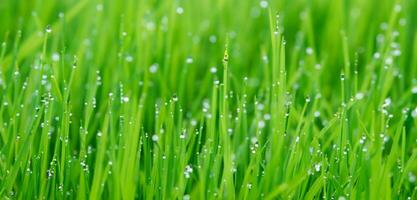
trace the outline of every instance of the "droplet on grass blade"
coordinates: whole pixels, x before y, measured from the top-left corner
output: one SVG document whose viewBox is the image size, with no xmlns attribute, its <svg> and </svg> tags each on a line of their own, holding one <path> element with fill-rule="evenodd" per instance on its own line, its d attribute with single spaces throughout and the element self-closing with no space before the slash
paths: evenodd
<svg viewBox="0 0 417 200">
<path fill-rule="evenodd" d="M 345 80 L 345 75 L 342 73 L 340 76 L 340 80 L 343 81 Z"/>
<path fill-rule="evenodd" d="M 46 34 L 47 33 L 51 33 L 52 31 L 51 25 L 47 25 L 45 29 Z"/>
<path fill-rule="evenodd" d="M 307 47 L 306 50 L 306 54 L 308 55 L 312 55 L 314 52 L 312 48 L 311 47 Z"/>
<path fill-rule="evenodd" d="M 404 18 L 402 18 L 399 20 L 399 24 L 402 26 L 405 26 L 407 22 L 408 21 Z"/>
<path fill-rule="evenodd" d="M 152 141 L 157 142 L 159 140 L 159 136 L 155 134 L 153 135 L 152 136 Z"/>
<path fill-rule="evenodd" d="M 390 65 L 394 64 L 393 63 L 393 58 L 391 57 L 389 57 L 385 59 L 385 64 Z"/>
<path fill-rule="evenodd" d="M 394 7 L 394 11 L 398 13 L 401 12 L 402 8 L 403 7 L 399 4 L 396 4 Z"/>
<path fill-rule="evenodd" d="M 417 106 L 412 112 L 411 114 L 413 118 L 417 118 Z"/>
<path fill-rule="evenodd" d="M 410 183 L 414 183 L 416 180 L 416 176 L 411 172 L 409 172 L 408 175 L 408 179 Z"/>
<path fill-rule="evenodd" d="M 190 198 L 191 200 L 190 195 L 186 194 L 183 196 L 183 200 L 190 200 Z"/>
<path fill-rule="evenodd" d="M 397 57 L 401 55 L 401 51 L 398 49 L 394 50 L 393 50 L 391 54 L 393 55 L 391 56 Z"/>
<path fill-rule="evenodd" d="M 56 62 L 60 60 L 60 56 L 59 53 L 56 52 L 52 54 L 52 61 Z"/>
<path fill-rule="evenodd" d="M 279 24 L 279 20 L 280 16 L 277 12 L 276 17 L 276 24 L 274 25 L 276 25 L 274 33 L 274 35 L 278 35 L 280 33 Z"/>
<path fill-rule="evenodd" d="M 413 94 L 417 94 L 417 86 L 414 86 L 411 91 Z"/>
<path fill-rule="evenodd" d="M 268 6 L 268 2 L 265 0 L 261 0 L 260 3 L 260 7 L 263 8 L 267 8 Z"/>
<path fill-rule="evenodd" d="M 363 99 L 364 95 L 363 93 L 359 92 L 355 95 L 355 97 L 358 101 L 359 100 Z"/>
<path fill-rule="evenodd" d="M 177 7 L 176 10 L 177 14 L 182 15 L 184 13 L 184 9 L 181 7 Z"/>
<path fill-rule="evenodd" d="M 262 129 L 264 128 L 266 124 L 265 125 L 265 121 L 261 120 L 258 122 L 258 126 L 261 130 Z"/>
<path fill-rule="evenodd" d="M 211 67 L 210 70 L 211 74 L 212 72 L 213 74 L 217 72 L 217 68 L 215 67 Z"/>
<path fill-rule="evenodd" d="M 159 65 L 157 63 L 155 63 L 153 64 L 149 67 L 150 74 L 151 73 L 153 74 L 157 72 L 158 68 Z"/>
<path fill-rule="evenodd" d="M 340 200 L 346 200 L 346 197 L 342 196 L 341 196 L 337 199 Z"/>
<path fill-rule="evenodd" d="M 178 96 L 175 94 L 173 94 L 172 99 L 175 103 L 176 102 L 178 101 Z"/>
<path fill-rule="evenodd" d="M 249 183 L 248 182 L 247 187 L 250 191 L 252 189 L 252 185 L 253 184 Z"/>
<path fill-rule="evenodd" d="M 318 172 L 321 170 L 321 163 L 317 163 L 317 165 L 316 163 L 314 167 L 317 173 Z"/>
<path fill-rule="evenodd" d="M 215 35 L 211 35 L 209 38 L 210 43 L 214 43 L 212 44 L 216 43 L 217 39 L 217 37 Z"/>
<path fill-rule="evenodd" d="M 373 58 L 375 59 L 379 59 L 381 56 L 379 52 L 377 52 L 373 54 Z"/>
<path fill-rule="evenodd" d="M 184 173 L 185 178 L 188 178 L 186 179 L 190 178 L 193 171 L 193 168 L 189 165 L 188 164 L 185 168 Z"/>
<path fill-rule="evenodd" d="M 128 62 L 132 62 L 133 61 L 133 57 L 131 55 L 127 55 L 125 58 L 126 61 Z"/>
<path fill-rule="evenodd" d="M 191 57 L 187 57 L 186 59 L 186 63 L 189 64 L 193 63 L 193 58 Z"/>
<path fill-rule="evenodd" d="M 96 10 L 100 12 L 102 11 L 104 6 L 102 5 L 104 4 L 97 4 L 96 6 Z"/>
<path fill-rule="evenodd" d="M 122 103 L 126 103 L 129 102 L 129 97 L 125 96 L 121 98 L 122 102 Z"/>
</svg>

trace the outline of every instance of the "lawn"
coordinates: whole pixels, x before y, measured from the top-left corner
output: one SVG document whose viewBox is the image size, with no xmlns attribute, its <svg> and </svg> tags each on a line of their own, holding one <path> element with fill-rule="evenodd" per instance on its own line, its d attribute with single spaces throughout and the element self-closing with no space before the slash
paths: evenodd
<svg viewBox="0 0 417 200">
<path fill-rule="evenodd" d="M 376 199 L 417 199 L 417 1 L 413 0 L 0 0 L 0 199 L 288 199 Z"/>
</svg>

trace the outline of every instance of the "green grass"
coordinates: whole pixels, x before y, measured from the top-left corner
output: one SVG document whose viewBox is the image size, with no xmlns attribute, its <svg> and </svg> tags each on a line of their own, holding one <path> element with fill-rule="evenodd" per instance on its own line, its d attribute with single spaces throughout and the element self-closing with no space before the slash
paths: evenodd
<svg viewBox="0 0 417 200">
<path fill-rule="evenodd" d="M 416 199 L 417 152 L 417 1 L 411 0 L 175 0 L 64 0 L 1 0 L 0 8 L 0 199 L 340 199 Z"/>
</svg>

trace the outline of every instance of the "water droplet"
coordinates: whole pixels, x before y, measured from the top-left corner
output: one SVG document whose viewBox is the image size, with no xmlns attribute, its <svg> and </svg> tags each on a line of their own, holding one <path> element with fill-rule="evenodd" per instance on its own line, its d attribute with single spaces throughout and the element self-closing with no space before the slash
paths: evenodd
<svg viewBox="0 0 417 200">
<path fill-rule="evenodd" d="M 343 81 L 345 80 L 345 75 L 342 73 L 340 76 L 340 80 Z"/>
<path fill-rule="evenodd" d="M 316 163 L 314 167 L 317 173 L 318 172 L 321 170 L 321 163 L 318 163 L 317 165 Z"/>
<path fill-rule="evenodd" d="M 181 7 L 177 7 L 176 10 L 177 14 L 182 15 L 184 13 L 184 9 Z"/>
<path fill-rule="evenodd" d="M 157 63 L 155 63 L 153 64 L 149 67 L 150 74 L 151 73 L 153 74 L 157 72 L 158 68 L 159 65 Z"/>
<path fill-rule="evenodd" d="M 52 31 L 52 29 L 50 25 L 47 25 L 45 30 L 47 34 L 48 33 L 51 33 Z"/>
<path fill-rule="evenodd" d="M 217 72 L 217 68 L 215 67 L 211 67 L 210 70 L 211 74 L 212 72 L 213 74 Z"/>
<path fill-rule="evenodd" d="M 373 57 L 375 58 L 373 59 L 379 59 L 381 56 L 379 52 L 375 52 L 377 53 L 374 53 Z"/>
<path fill-rule="evenodd" d="M 411 172 L 409 172 L 408 175 L 409 176 L 408 179 L 410 183 L 414 183 L 416 180 L 416 176 Z"/>
<path fill-rule="evenodd" d="M 413 94 L 417 94 L 417 86 L 414 86 L 411 91 L 412 91 Z"/>
<path fill-rule="evenodd" d="M 413 118 L 417 118 L 417 106 L 412 112 L 411 114 Z"/>
<path fill-rule="evenodd" d="M 393 56 L 397 57 L 401 55 L 401 51 L 398 49 L 394 50 L 393 49 L 392 54 Z"/>
<path fill-rule="evenodd" d="M 314 52 L 312 48 L 311 47 L 307 47 L 306 50 L 307 55 L 312 55 Z"/>
<path fill-rule="evenodd" d="M 186 63 L 189 64 L 193 63 L 193 58 L 192 57 L 188 57 L 186 60 Z"/>
<path fill-rule="evenodd" d="M 385 59 L 385 64 L 389 65 L 393 64 L 393 60 L 392 57 L 389 57 Z"/>
<path fill-rule="evenodd" d="M 252 189 L 252 185 L 253 184 L 249 183 L 248 182 L 247 187 L 250 191 Z"/>
<path fill-rule="evenodd" d="M 268 6 L 268 2 L 266 0 L 262 0 L 261 2 L 260 0 L 260 7 L 263 8 L 267 8 Z"/>
<path fill-rule="evenodd" d="M 178 101 L 178 96 L 175 94 L 173 94 L 172 99 L 175 103 L 176 102 Z"/>
<path fill-rule="evenodd" d="M 102 5 L 104 4 L 97 4 L 96 6 L 96 10 L 100 12 L 101 11 L 102 11 L 104 6 Z"/>
<path fill-rule="evenodd" d="M 399 12 L 402 10 L 402 6 L 400 4 L 396 4 L 394 8 L 394 11 L 398 13 Z"/>
<path fill-rule="evenodd" d="M 387 98 L 384 100 L 384 104 L 381 106 L 384 108 L 390 106 L 392 101 L 391 102 L 391 98 L 387 97 L 389 98 Z"/>
<path fill-rule="evenodd" d="M 355 97 L 358 101 L 359 100 L 363 99 L 364 95 L 363 93 L 359 92 L 355 95 Z"/>
<path fill-rule="evenodd" d="M 153 135 L 152 136 L 152 141 L 157 142 L 159 140 L 159 136 L 155 134 Z"/>
<path fill-rule="evenodd" d="M 123 97 L 122 98 L 122 102 L 126 103 L 129 102 L 129 97 L 125 96 Z"/>
<path fill-rule="evenodd" d="M 133 61 L 133 57 L 131 55 L 127 55 L 125 58 L 126 61 L 128 62 L 132 62 Z"/>
<path fill-rule="evenodd" d="M 185 168 L 184 173 L 185 178 L 187 178 L 187 179 L 191 177 L 191 173 L 193 172 L 193 168 L 189 165 L 188 164 Z"/>
<path fill-rule="evenodd" d="M 265 121 L 261 120 L 258 122 L 258 127 L 261 129 L 265 127 L 266 124 Z"/>
<path fill-rule="evenodd" d="M 346 197 L 342 196 L 338 197 L 338 200 L 346 200 Z"/>
<path fill-rule="evenodd" d="M 405 26 L 407 21 L 405 18 L 401 18 L 399 21 L 399 23 L 401 26 Z"/>
<path fill-rule="evenodd" d="M 52 61 L 56 62 L 60 60 L 60 56 L 59 53 L 56 52 L 52 54 Z"/>
<path fill-rule="evenodd" d="M 190 200 L 190 195 L 186 194 L 183 196 L 183 200 Z"/>
<path fill-rule="evenodd" d="M 215 35 L 211 35 L 209 38 L 210 43 L 216 43 L 217 41 L 217 37 Z"/>
</svg>

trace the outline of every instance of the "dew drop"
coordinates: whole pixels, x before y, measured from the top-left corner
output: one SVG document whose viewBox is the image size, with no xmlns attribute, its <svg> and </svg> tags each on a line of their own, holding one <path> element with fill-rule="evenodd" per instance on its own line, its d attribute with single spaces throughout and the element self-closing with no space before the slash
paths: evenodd
<svg viewBox="0 0 417 200">
<path fill-rule="evenodd" d="M 52 61 L 57 62 L 60 60 L 60 56 L 59 53 L 56 52 L 52 54 Z"/>
<path fill-rule="evenodd" d="M 340 80 L 343 81 L 345 80 L 345 75 L 342 73 L 340 76 Z"/>
<path fill-rule="evenodd" d="M 313 50 L 311 47 L 307 47 L 306 50 L 307 55 L 312 55 L 314 51 Z"/>
<path fill-rule="evenodd" d="M 211 67 L 210 70 L 211 74 L 212 72 L 213 74 L 217 72 L 217 68 L 215 67 Z"/>
<path fill-rule="evenodd" d="M 159 65 L 157 63 L 155 63 L 153 64 L 149 67 L 150 74 L 151 73 L 153 74 L 157 72 L 158 68 Z"/>
<path fill-rule="evenodd" d="M 175 94 L 173 94 L 172 99 L 175 103 L 176 102 L 178 101 L 178 96 Z"/>
<path fill-rule="evenodd" d="M 50 25 L 47 25 L 45 30 L 47 34 L 48 33 L 51 33 L 52 31 L 52 29 Z"/>
<path fill-rule="evenodd" d="M 177 7 L 176 10 L 177 14 L 182 15 L 184 13 L 184 9 L 181 7 Z"/>
<path fill-rule="evenodd" d="M 414 86 L 411 91 L 413 94 L 417 94 L 417 86 Z"/>
<path fill-rule="evenodd" d="M 261 2 L 260 0 L 260 7 L 263 8 L 267 8 L 268 6 L 268 2 L 266 0 L 262 0 Z"/>
<path fill-rule="evenodd" d="M 152 134 L 152 141 L 157 142 L 159 139 L 158 135 L 154 134 L 153 136 Z"/>
</svg>

